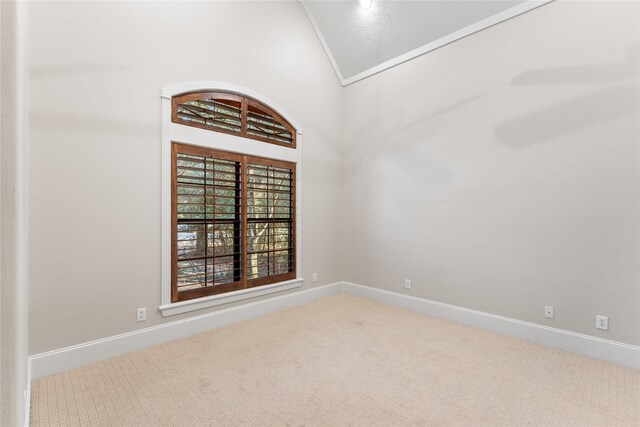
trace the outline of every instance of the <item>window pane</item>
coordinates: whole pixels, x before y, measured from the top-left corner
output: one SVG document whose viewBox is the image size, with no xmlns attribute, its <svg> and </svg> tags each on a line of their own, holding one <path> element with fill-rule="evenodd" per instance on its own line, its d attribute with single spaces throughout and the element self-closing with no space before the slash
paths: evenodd
<svg viewBox="0 0 640 427">
<path fill-rule="evenodd" d="M 220 99 L 215 99 L 211 97 L 184 102 L 177 105 L 177 118 L 185 124 L 231 132 L 241 132 L 241 106 L 240 102 Z"/>
<path fill-rule="evenodd" d="M 205 287 L 211 287 L 241 281 L 241 265 L 242 237 L 240 229 L 241 223 L 241 194 L 240 163 L 232 161 L 188 154 L 178 153 L 176 159 L 176 195 L 175 199 L 177 220 L 176 251 L 176 286 L 178 292 Z"/>
<path fill-rule="evenodd" d="M 250 105 L 247 115 L 247 132 L 249 135 L 286 144 L 292 144 L 293 140 L 293 136 L 291 132 L 270 113 L 251 106 Z"/>
<path fill-rule="evenodd" d="M 272 283 L 295 277 L 295 226 L 294 165 L 287 169 L 287 163 L 250 158 L 247 163 L 242 163 L 248 158 L 233 154 L 184 145 L 175 143 L 174 148 L 174 219 L 175 223 L 174 272 L 172 301 L 176 301 Z M 246 183 L 246 191 L 241 187 Z"/>
<path fill-rule="evenodd" d="M 287 273 L 293 270 L 293 229 L 292 191 L 293 170 L 251 163 L 247 167 L 247 250 L 248 254 L 247 267 L 247 278 L 252 279 Z"/>
<path fill-rule="evenodd" d="M 172 121 L 183 125 L 196 127 L 213 131 L 235 134 L 243 137 L 294 148 L 296 140 L 296 131 L 288 122 L 275 111 L 258 101 L 236 94 L 228 92 L 202 92 L 200 93 L 190 93 L 174 97 L 172 102 L 173 110 Z"/>
</svg>

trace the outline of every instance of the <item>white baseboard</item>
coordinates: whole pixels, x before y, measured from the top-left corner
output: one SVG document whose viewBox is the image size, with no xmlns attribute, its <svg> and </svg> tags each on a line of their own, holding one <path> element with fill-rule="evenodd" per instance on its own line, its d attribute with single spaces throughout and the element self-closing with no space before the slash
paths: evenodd
<svg viewBox="0 0 640 427">
<path fill-rule="evenodd" d="M 500 316 L 425 299 L 346 282 L 335 283 L 204 314 L 135 331 L 31 356 L 27 359 L 29 380 L 61 372 L 158 344 L 196 334 L 235 322 L 270 313 L 343 292 L 411 310 L 543 344 L 621 365 L 640 369 L 640 347 Z M 26 406 L 28 411 L 30 398 L 30 386 L 27 390 Z"/>
<path fill-rule="evenodd" d="M 25 417 L 24 427 L 30 427 L 30 417 L 31 395 L 31 391 L 32 369 L 32 363 L 30 358 L 27 359 L 27 382 L 26 389 L 24 397 Z"/>
<path fill-rule="evenodd" d="M 577 353 L 609 362 L 638 369 L 640 369 L 640 347 L 632 345 L 536 324 L 447 304 L 347 282 L 343 282 L 343 292 L 415 311 L 519 338 Z"/>
<path fill-rule="evenodd" d="M 31 356 L 28 361 L 30 368 L 30 380 L 65 371 L 99 361 L 169 341 L 189 336 L 239 321 L 270 313 L 322 298 L 342 292 L 342 283 L 334 283 L 306 290 L 233 307 L 143 329 Z"/>
</svg>

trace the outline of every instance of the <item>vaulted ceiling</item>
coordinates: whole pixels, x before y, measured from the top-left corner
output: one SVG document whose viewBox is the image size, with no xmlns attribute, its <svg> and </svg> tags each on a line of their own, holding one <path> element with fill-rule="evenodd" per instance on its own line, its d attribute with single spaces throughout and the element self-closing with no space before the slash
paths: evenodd
<svg viewBox="0 0 640 427">
<path fill-rule="evenodd" d="M 551 0 L 506 0 L 492 1 L 478 0 L 456 1 L 385 1 L 381 0 L 343 1 L 301 0 L 310 19 L 342 84 L 347 85 L 451 42 L 547 3 Z"/>
</svg>

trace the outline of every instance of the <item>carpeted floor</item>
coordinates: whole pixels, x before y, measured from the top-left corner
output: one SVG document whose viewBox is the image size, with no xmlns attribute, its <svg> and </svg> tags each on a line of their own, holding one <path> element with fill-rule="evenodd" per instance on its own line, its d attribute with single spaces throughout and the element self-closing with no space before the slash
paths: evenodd
<svg viewBox="0 0 640 427">
<path fill-rule="evenodd" d="M 640 425 L 640 372 L 589 358 L 348 295 L 340 294 L 281 312 L 246 321 L 34 381 L 32 385 L 31 425 L 61 425 L 190 426 L 209 425 L 242 426 L 368 426 L 443 425 L 454 426 L 581 425 L 585 426 Z"/>
</svg>

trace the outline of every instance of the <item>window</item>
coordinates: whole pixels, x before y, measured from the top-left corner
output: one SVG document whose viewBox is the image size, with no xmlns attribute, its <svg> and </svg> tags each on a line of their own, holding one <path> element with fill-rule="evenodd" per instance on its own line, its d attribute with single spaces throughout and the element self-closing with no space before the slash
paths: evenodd
<svg viewBox="0 0 640 427">
<path fill-rule="evenodd" d="M 299 145 L 301 134 L 288 118 L 263 97 L 250 91 L 238 91 L 235 86 L 222 84 L 217 90 L 197 90 L 197 82 L 163 89 L 163 197 L 162 304 L 159 310 L 166 316 L 297 287 L 303 283 L 297 268 L 301 258 L 299 213 L 302 157 Z"/>
<path fill-rule="evenodd" d="M 174 143 L 173 147 L 172 206 L 173 261 L 172 298 L 173 302 L 295 279 L 295 164 Z"/>
<path fill-rule="evenodd" d="M 232 93 L 224 92 L 199 92 L 179 96 L 174 98 L 172 104 L 172 118 L 173 122 L 223 133 L 227 133 L 274 144 L 296 148 L 296 133 L 294 128 L 277 113 L 265 105 L 247 97 Z"/>
</svg>

